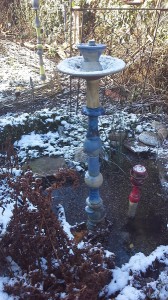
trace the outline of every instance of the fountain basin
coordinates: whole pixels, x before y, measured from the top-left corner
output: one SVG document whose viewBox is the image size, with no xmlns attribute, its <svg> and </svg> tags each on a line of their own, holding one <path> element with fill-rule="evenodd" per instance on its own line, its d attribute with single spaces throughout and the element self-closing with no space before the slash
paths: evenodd
<svg viewBox="0 0 168 300">
<path fill-rule="evenodd" d="M 94 64 L 92 70 L 87 69 L 83 67 L 84 58 L 81 56 L 77 56 L 65 59 L 62 61 L 57 65 L 57 69 L 63 73 L 77 77 L 87 79 L 98 79 L 105 76 L 120 72 L 121 71 L 125 68 L 125 62 L 121 59 L 105 55 L 101 55 L 99 59 L 99 63 L 101 67 L 101 70 L 95 70 L 94 68 Z M 87 63 L 90 64 L 90 62 Z M 85 64 L 86 66 L 86 61 Z"/>
</svg>

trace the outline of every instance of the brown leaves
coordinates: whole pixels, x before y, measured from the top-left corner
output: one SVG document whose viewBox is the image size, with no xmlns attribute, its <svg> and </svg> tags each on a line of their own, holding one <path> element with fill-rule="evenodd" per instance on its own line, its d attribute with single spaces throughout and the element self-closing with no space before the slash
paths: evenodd
<svg viewBox="0 0 168 300">
<path fill-rule="evenodd" d="M 54 180 L 56 181 L 52 184 L 52 188 L 59 188 L 66 184 L 70 184 L 74 186 L 72 187 L 77 187 L 79 184 L 79 179 L 78 174 L 75 170 L 69 169 L 60 169 L 54 176 Z"/>
<path fill-rule="evenodd" d="M 5 287 L 5 291 L 10 294 L 17 296 L 21 299 L 38 299 L 42 300 L 51 299 L 59 299 L 61 293 L 67 293 L 67 299 L 85 299 L 96 300 L 99 292 L 109 281 L 111 272 L 104 267 L 105 256 L 102 249 L 94 248 L 89 244 L 81 249 L 77 247 L 78 242 L 85 238 L 86 240 L 86 228 L 82 229 L 75 233 L 75 240 L 70 240 L 63 230 L 56 216 L 52 210 L 52 192 L 53 188 L 60 187 L 66 184 L 72 184 L 76 187 L 79 183 L 79 179 L 77 174 L 74 170 L 68 169 L 62 169 L 54 176 L 55 184 L 45 190 L 42 186 L 43 182 L 41 178 L 34 178 L 31 170 L 28 170 L 23 174 L 14 179 L 12 177 L 12 172 L 8 179 L 9 184 L 13 191 L 11 196 L 15 204 L 12 218 L 8 226 L 7 231 L 1 240 L 0 245 L 0 264 L 5 265 L 4 258 L 8 256 L 20 267 L 24 275 L 24 280 L 22 276 L 15 279 L 15 283 L 11 286 L 7 284 Z M 12 273 L 12 269 L 10 269 L 11 278 L 15 276 Z M 105 262 L 106 266 L 109 264 Z"/>
<path fill-rule="evenodd" d="M 87 233 L 87 231 L 86 230 L 82 230 L 82 231 L 72 233 L 74 234 L 74 236 L 75 242 L 78 243 L 83 240 Z"/>
</svg>

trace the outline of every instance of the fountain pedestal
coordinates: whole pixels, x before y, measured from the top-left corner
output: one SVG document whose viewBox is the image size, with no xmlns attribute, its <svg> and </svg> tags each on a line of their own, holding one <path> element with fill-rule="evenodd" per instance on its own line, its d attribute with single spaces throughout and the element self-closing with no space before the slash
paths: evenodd
<svg viewBox="0 0 168 300">
<path fill-rule="evenodd" d="M 77 77 L 86 79 L 87 83 L 86 104 L 82 111 L 84 115 L 88 116 L 88 128 L 86 138 L 84 142 L 84 150 L 88 157 L 88 170 L 85 175 L 85 182 L 89 188 L 89 195 L 86 201 L 86 206 L 85 210 L 88 216 L 87 226 L 89 230 L 94 230 L 98 224 L 105 218 L 105 211 L 102 200 L 99 193 L 99 189 L 103 182 L 103 177 L 100 171 L 99 157 L 102 145 L 98 129 L 98 117 L 104 114 L 104 109 L 100 106 L 99 99 L 99 79 L 104 76 L 116 73 L 124 69 L 125 63 L 120 59 L 109 56 L 101 55 L 107 45 L 100 44 L 96 44 L 94 40 L 90 40 L 88 44 L 82 44 L 76 45 L 82 54 L 83 55 L 66 59 L 57 66 L 57 67 L 61 72 L 72 75 Z"/>
<path fill-rule="evenodd" d="M 88 170 L 85 175 L 85 182 L 89 188 L 89 196 L 86 200 L 87 205 L 85 209 L 88 215 L 88 219 L 87 226 L 89 230 L 94 230 L 97 224 L 103 220 L 105 216 L 105 211 L 102 200 L 99 193 L 99 189 L 103 182 L 103 177 L 100 171 L 99 156 L 101 149 L 102 145 L 101 140 L 99 136 L 98 125 L 98 117 L 104 114 L 104 109 L 100 106 L 99 101 L 99 80 L 87 80 L 87 95 L 86 93 L 87 106 L 83 108 L 83 114 L 88 115 L 88 129 L 85 142 L 84 143 L 84 151 L 88 156 Z"/>
</svg>

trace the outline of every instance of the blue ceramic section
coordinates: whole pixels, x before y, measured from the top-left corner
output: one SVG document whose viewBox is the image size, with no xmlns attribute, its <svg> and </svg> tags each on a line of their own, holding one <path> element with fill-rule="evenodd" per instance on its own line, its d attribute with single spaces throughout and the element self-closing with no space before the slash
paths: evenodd
<svg viewBox="0 0 168 300">
<path fill-rule="evenodd" d="M 88 219 L 87 226 L 88 224 L 88 229 L 93 230 L 94 230 L 98 222 L 98 219 L 100 223 L 104 218 L 105 216 L 105 214 L 103 206 L 101 211 L 99 207 L 99 209 L 95 209 L 94 207 L 94 209 L 88 206 L 86 206 L 85 211 L 86 211 L 88 215 Z"/>
<path fill-rule="evenodd" d="M 102 146 L 102 143 L 99 137 L 89 137 L 91 138 L 86 138 L 84 142 L 84 153 L 85 151 L 88 155 L 92 156 L 96 156 L 99 155 L 100 150 Z"/>
<path fill-rule="evenodd" d="M 87 115 L 88 117 L 88 129 L 86 137 L 84 144 L 84 150 L 88 155 L 88 170 L 89 176 L 93 178 L 99 176 L 100 172 L 100 169 L 99 156 L 102 145 L 101 138 L 100 140 L 98 129 L 98 116 L 104 114 L 104 109 L 101 107 L 96 108 L 92 108 L 84 107 L 83 110 L 83 114 Z M 85 209 L 88 215 L 88 220 L 87 225 L 89 230 L 94 230 L 97 224 L 103 220 L 105 216 L 105 211 L 99 193 L 99 188 L 90 188 L 89 191 L 89 196 L 87 200 L 87 205 Z"/>
<path fill-rule="evenodd" d="M 88 124 L 88 130 L 87 137 L 92 137 L 97 136 L 99 135 L 98 130 L 98 117 L 91 117 L 93 116 L 89 117 Z"/>
<path fill-rule="evenodd" d="M 98 126 L 98 116 L 104 114 L 104 110 L 102 107 L 96 108 L 92 108 L 84 107 L 82 113 L 88 116 L 88 129 L 86 139 L 84 143 L 84 150 L 88 155 L 93 156 L 98 156 L 101 148 L 102 147 L 102 143 L 99 137 Z"/>
<path fill-rule="evenodd" d="M 89 175 L 94 177 L 98 176 L 100 172 L 99 157 L 100 156 L 93 157 L 89 156 L 88 159 L 88 169 Z"/>
<path fill-rule="evenodd" d="M 78 44 L 77 47 L 79 50 L 89 50 L 93 52 L 97 51 L 102 50 L 102 51 L 106 49 L 106 45 L 104 44 L 97 44 L 93 45 L 93 46 L 88 44 L 82 43 L 80 44 Z"/>
<path fill-rule="evenodd" d="M 100 202 L 100 198 L 99 189 L 97 188 L 90 188 L 90 190 L 89 199 L 92 204 L 99 204 Z"/>
<path fill-rule="evenodd" d="M 93 41 L 91 41 L 87 44 L 83 43 L 77 45 L 77 47 L 84 56 L 85 59 L 85 53 L 91 54 L 91 53 L 95 54 L 95 57 L 100 57 L 100 56 L 105 49 L 106 49 L 106 45 L 104 44 L 97 44 Z M 90 59 L 89 56 L 88 58 Z M 92 60 L 92 57 L 91 58 Z"/>
<path fill-rule="evenodd" d="M 93 108 L 83 107 L 82 109 L 82 113 L 85 115 L 90 116 L 97 117 L 105 114 L 105 109 L 103 107 Z"/>
<path fill-rule="evenodd" d="M 82 44 L 77 45 L 77 47 L 80 51 L 80 52 L 83 56 L 85 62 L 95 62 L 95 61 L 99 62 L 99 59 L 102 53 L 106 48 L 106 45 L 102 44 L 96 44 L 95 41 L 91 40 L 88 44 L 80 43 Z"/>
<path fill-rule="evenodd" d="M 102 53 L 106 48 L 106 45 L 102 44 L 96 44 L 94 40 L 90 40 L 88 44 L 81 44 L 77 45 L 77 47 L 80 51 L 80 52 L 83 57 L 82 69 L 89 72 L 96 71 L 102 71 L 103 69 L 99 61 L 99 59 Z"/>
</svg>

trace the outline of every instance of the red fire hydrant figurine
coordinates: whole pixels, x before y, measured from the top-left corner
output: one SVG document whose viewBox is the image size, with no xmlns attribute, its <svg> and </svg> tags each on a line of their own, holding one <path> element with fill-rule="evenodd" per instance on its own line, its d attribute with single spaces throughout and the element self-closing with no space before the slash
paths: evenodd
<svg viewBox="0 0 168 300">
<path fill-rule="evenodd" d="M 129 206 L 128 215 L 130 218 L 134 218 L 135 216 L 138 203 L 140 200 L 141 193 L 140 188 L 143 184 L 148 175 L 145 167 L 141 165 L 135 165 L 131 170 L 130 172 L 131 178 L 130 178 L 132 186 L 132 190 L 129 196 Z"/>
</svg>

